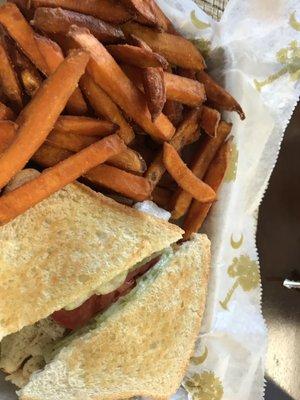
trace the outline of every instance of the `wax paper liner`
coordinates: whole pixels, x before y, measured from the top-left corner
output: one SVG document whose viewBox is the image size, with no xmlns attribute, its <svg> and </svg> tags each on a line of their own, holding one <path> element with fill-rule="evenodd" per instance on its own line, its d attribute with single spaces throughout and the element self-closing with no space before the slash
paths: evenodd
<svg viewBox="0 0 300 400">
<path fill-rule="evenodd" d="M 196 399 L 207 400 L 257 400 L 264 397 L 264 368 L 267 332 L 261 310 L 261 291 L 259 263 L 256 245 L 257 211 L 276 161 L 283 135 L 299 97 L 300 91 L 300 2 L 295 0 L 230 0 L 219 23 L 211 19 L 193 1 L 159 0 L 158 3 L 175 24 L 178 30 L 193 41 L 206 55 L 209 72 L 241 103 L 246 115 L 246 121 L 241 121 L 237 115 L 225 114 L 223 118 L 233 122 L 234 147 L 224 183 L 219 194 L 219 200 L 214 207 L 203 229 L 212 240 L 212 268 L 207 305 L 200 336 L 183 385 L 175 397 Z"/>
</svg>

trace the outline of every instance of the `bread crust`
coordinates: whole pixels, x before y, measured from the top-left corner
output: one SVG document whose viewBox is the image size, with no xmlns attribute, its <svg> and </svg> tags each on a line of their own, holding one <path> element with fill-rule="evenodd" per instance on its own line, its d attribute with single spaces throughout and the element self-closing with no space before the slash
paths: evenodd
<svg viewBox="0 0 300 400">
<path fill-rule="evenodd" d="M 79 183 L 74 183 L 54 194 L 0 229 L 0 340 L 5 336 L 48 316 L 54 312 L 83 297 L 88 297 L 93 290 L 112 279 L 152 254 L 165 248 L 182 237 L 182 231 L 179 227 L 132 209 L 100 194 Z"/>
</svg>

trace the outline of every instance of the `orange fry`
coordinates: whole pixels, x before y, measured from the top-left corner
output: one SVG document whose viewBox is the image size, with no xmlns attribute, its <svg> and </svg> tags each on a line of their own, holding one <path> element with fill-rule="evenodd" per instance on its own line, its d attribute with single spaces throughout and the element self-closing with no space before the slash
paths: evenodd
<svg viewBox="0 0 300 400">
<path fill-rule="evenodd" d="M 12 143 L 16 136 L 17 127 L 19 127 L 14 122 L 6 120 L 0 120 L 0 154 L 7 149 L 10 144 Z"/>
<path fill-rule="evenodd" d="M 157 27 L 161 29 L 163 31 L 173 34 L 178 34 L 174 27 L 172 23 L 165 15 L 162 11 L 157 4 L 156 0 L 144 0 L 144 3 L 148 3 L 155 17 Z"/>
<path fill-rule="evenodd" d="M 221 118 L 220 112 L 216 110 L 206 106 L 203 106 L 202 113 L 200 121 L 200 127 L 209 135 L 213 137 L 216 137 L 217 133 L 217 131 Z"/>
<path fill-rule="evenodd" d="M 144 96 L 128 78 L 102 44 L 93 36 L 83 29 L 73 26 L 68 35 L 82 48 L 89 53 L 91 57 L 87 67 L 89 73 L 97 84 L 125 111 L 127 115 L 131 117 L 148 133 L 155 139 L 162 140 L 168 140 L 173 136 L 175 129 L 168 119 L 162 114 L 157 118 L 155 122 L 151 122 L 151 116 Z"/>
<path fill-rule="evenodd" d="M 58 117 L 64 108 L 67 101 L 77 84 L 86 67 L 88 60 L 88 55 L 82 51 L 78 50 L 72 52 L 60 65 L 54 73 L 43 84 L 30 103 L 26 106 L 18 117 L 16 121 L 19 126 L 16 139 L 12 144 L 3 154 L 0 160 L 0 187 L 4 187 L 16 173 L 21 170 L 34 153 L 43 142 L 52 129 Z"/>
<path fill-rule="evenodd" d="M 105 136 L 112 133 L 115 133 L 118 128 L 117 125 L 109 121 L 93 118 L 81 116 L 73 116 L 63 115 L 58 118 L 54 127 L 54 130 L 65 133 L 69 134 L 73 134 L 85 136 L 95 136 L 100 137 Z"/>
<path fill-rule="evenodd" d="M 96 113 L 99 117 L 103 116 L 109 120 L 113 123 L 119 126 L 118 135 L 123 139 L 126 144 L 128 144 L 133 140 L 135 136 L 132 128 L 125 119 L 117 106 L 111 99 L 93 80 L 87 73 L 80 79 L 80 85 L 84 93 L 92 107 Z"/>
<path fill-rule="evenodd" d="M 11 102 L 12 106 L 17 108 L 19 110 L 23 105 L 21 88 L 11 60 L 8 51 L 4 35 L 0 35 L 0 82 L 3 92 L 7 99 Z"/>
<path fill-rule="evenodd" d="M 161 67 L 166 68 L 168 65 L 167 61 L 161 56 L 158 54 L 151 51 L 153 50 L 147 50 L 143 48 L 131 45 L 125 44 L 118 44 L 114 45 L 110 45 L 106 47 L 112 56 L 119 62 L 131 65 L 142 68 L 153 67 Z"/>
<path fill-rule="evenodd" d="M 0 103 L 0 120 L 13 120 L 15 119 L 15 115 L 13 111 L 3 103 L 1 101 Z"/>
<path fill-rule="evenodd" d="M 84 14 L 91 15 L 95 17 L 114 24 L 118 24 L 123 23 L 133 18 L 129 11 L 124 8 L 121 4 L 119 4 L 114 0 L 47 0 L 31 0 L 31 4 L 34 8 L 41 7 L 60 7 L 69 10 L 78 12 Z"/>
<path fill-rule="evenodd" d="M 150 197 L 151 189 L 149 182 L 145 178 L 131 174 L 115 167 L 106 165 L 99 165 L 86 173 L 83 177 L 95 185 L 107 188 L 137 201 L 142 201 Z M 69 157 L 73 154 L 66 150 L 54 147 L 47 143 L 44 143 L 35 154 L 33 158 L 36 162 L 44 167 L 50 167 Z"/>
<path fill-rule="evenodd" d="M 151 48 L 154 51 L 166 58 L 169 63 L 177 65 L 186 68 L 201 70 L 205 68 L 205 63 L 203 58 L 195 46 L 189 41 L 183 37 L 163 32 L 157 32 L 148 27 L 137 24 L 137 23 L 130 22 L 123 25 L 122 28 L 125 35 L 134 35 L 146 42 Z"/>
<path fill-rule="evenodd" d="M 204 182 L 212 188 L 216 192 L 217 192 L 223 180 L 224 176 L 226 172 L 228 161 L 228 155 L 230 151 L 230 147 L 231 143 L 228 141 L 222 145 L 216 156 L 211 163 L 204 179 Z M 185 231 L 184 240 L 188 240 L 192 233 L 198 232 L 202 225 L 213 203 L 209 203 L 205 204 L 201 203 L 196 200 L 193 200 L 184 221 L 183 228 Z"/>
<path fill-rule="evenodd" d="M 162 68 L 155 68 L 149 67 L 142 70 L 143 78 L 143 85 L 148 107 L 151 115 L 152 121 L 154 121 L 161 115 L 164 105 L 166 101 L 166 91 L 164 79 L 164 74 Z"/>
<path fill-rule="evenodd" d="M 216 138 L 205 137 L 198 150 L 196 154 L 192 163 L 191 170 L 199 179 L 203 178 L 210 164 L 218 150 L 229 134 L 231 130 L 232 125 L 222 121 L 219 125 Z M 180 187 L 175 193 L 172 200 L 172 215 L 173 219 L 177 219 L 184 215 L 187 211 L 190 205 L 192 200 L 192 196 L 188 192 L 183 190 Z"/>
<path fill-rule="evenodd" d="M 157 25 L 156 18 L 148 2 L 144 0 L 121 0 L 121 4 L 122 3 L 128 8 L 132 10 L 132 13 L 136 15 L 135 19 L 140 22 L 145 24 L 153 26 Z"/>
<path fill-rule="evenodd" d="M 165 104 L 164 106 L 163 113 L 165 114 L 175 127 L 177 127 L 181 121 L 182 119 L 183 110 L 183 106 L 181 103 L 167 99 Z"/>
<path fill-rule="evenodd" d="M 180 187 L 187 191 L 191 194 L 193 198 L 197 199 L 200 203 L 205 203 L 214 201 L 216 196 L 214 190 L 194 175 L 190 169 L 186 165 L 182 160 L 177 152 L 173 146 L 166 142 L 164 143 L 163 160 L 164 164 L 167 170 Z"/>
<path fill-rule="evenodd" d="M 179 151 L 186 145 L 190 138 L 198 127 L 199 119 L 201 114 L 201 110 L 199 108 L 195 108 L 190 111 L 180 125 L 177 130 L 174 136 L 170 142 L 173 147 L 178 151 Z M 149 167 L 146 173 L 146 177 L 150 182 L 153 188 L 156 186 L 162 177 L 166 170 L 165 166 L 163 162 L 163 156 L 162 152 L 160 152 Z"/>
<path fill-rule="evenodd" d="M 204 102 L 206 98 L 204 87 L 202 84 L 194 80 L 176 75 L 164 71 L 164 76 L 166 88 L 166 95 L 168 100 L 172 100 L 191 106 L 197 106 Z"/>
<path fill-rule="evenodd" d="M 127 149 L 116 155 L 110 158 L 107 162 L 109 164 L 127 171 L 134 172 L 139 174 L 143 174 L 145 172 L 146 168 L 146 164 L 144 160 L 140 154 L 136 151 L 133 150 L 129 148 L 127 148 Z"/>
<path fill-rule="evenodd" d="M 54 72 L 64 59 L 64 56 L 61 49 L 58 44 L 50 39 L 40 35 L 35 34 L 35 38 L 40 51 L 44 58 L 46 62 L 48 70 L 47 71 L 47 75 L 50 75 Z M 81 115 L 85 115 L 88 111 L 86 103 L 79 88 L 77 87 L 69 99 L 66 106 L 67 111 L 71 114 Z"/>
<path fill-rule="evenodd" d="M 114 134 L 103 139 L 93 144 L 80 152 L 73 155 L 51 168 L 46 170 L 34 179 L 26 183 L 22 186 L 4 195 L 0 199 L 0 224 L 2 225 L 8 222 L 24 212 L 52 194 L 56 192 L 82 175 L 98 165 L 105 162 L 108 158 L 123 150 L 125 146 L 123 142 L 118 135 Z"/>
<path fill-rule="evenodd" d="M 245 119 L 245 115 L 241 107 L 237 101 L 223 88 L 216 83 L 205 71 L 201 71 L 197 73 L 197 77 L 200 82 L 204 84 L 207 97 L 209 101 L 213 107 L 218 109 L 231 111 L 235 111 L 239 114 L 241 119 Z"/>
<path fill-rule="evenodd" d="M 45 60 L 40 52 L 34 37 L 34 32 L 30 25 L 26 20 L 16 5 L 12 3 L 4 3 L 0 8 L 0 23 L 5 27 L 9 34 L 18 44 L 22 50 L 37 68 L 41 71 L 46 74 L 47 70 L 47 66 Z"/>
<path fill-rule="evenodd" d="M 103 43 L 113 43 L 125 40 L 122 30 L 119 28 L 92 16 L 86 15 L 72 11 L 66 10 L 59 8 L 54 8 L 40 7 L 35 10 L 33 23 L 36 28 L 48 34 L 62 34 L 66 35 L 71 25 L 75 24 L 75 25 L 88 28 L 91 33 L 100 41 Z"/>
</svg>

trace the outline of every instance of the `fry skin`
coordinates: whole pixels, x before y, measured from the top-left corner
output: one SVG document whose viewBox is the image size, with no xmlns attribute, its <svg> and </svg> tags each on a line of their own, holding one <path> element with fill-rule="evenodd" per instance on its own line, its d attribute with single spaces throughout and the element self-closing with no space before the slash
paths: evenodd
<svg viewBox="0 0 300 400">
<path fill-rule="evenodd" d="M 200 121 L 200 126 L 208 135 L 212 137 L 216 137 L 218 128 L 221 118 L 220 112 L 216 110 L 206 106 L 203 106 L 202 111 L 202 113 Z"/>
<path fill-rule="evenodd" d="M 110 157 L 125 149 L 124 142 L 120 139 L 118 135 L 114 134 L 103 139 L 93 144 L 80 152 L 73 155 L 49 169 L 46 170 L 35 178 L 16 189 L 11 192 L 7 193 L 0 198 L 0 224 L 2 225 L 8 222 L 51 195 L 78 178 L 89 170 L 104 162 Z"/>
<path fill-rule="evenodd" d="M 84 93 L 92 107 L 96 113 L 99 117 L 103 116 L 109 120 L 113 123 L 119 126 L 118 135 L 124 140 L 125 144 L 129 144 L 134 139 L 135 135 L 132 128 L 125 119 L 117 106 L 113 101 L 93 80 L 88 74 L 84 74 L 80 81 L 80 85 Z"/>
<path fill-rule="evenodd" d="M 77 84 L 86 67 L 89 57 L 84 51 L 74 51 L 63 61 L 51 77 L 46 80 L 29 104 L 23 109 L 16 122 L 19 126 L 16 139 L 12 144 L 2 155 L 0 162 L 0 187 L 5 186 L 14 175 L 23 168 L 28 161 L 38 148 L 44 141 L 52 129 L 58 117 L 64 108 L 67 101 Z"/>
<path fill-rule="evenodd" d="M 245 119 L 245 115 L 241 107 L 237 101 L 223 88 L 216 83 L 207 73 L 203 71 L 199 71 L 197 74 L 197 78 L 200 82 L 204 84 L 207 97 L 213 107 L 218 109 L 231 111 L 235 111 L 239 114 L 241 119 Z"/>
<path fill-rule="evenodd" d="M 100 41 L 103 43 L 117 43 L 125 40 L 122 30 L 119 28 L 92 16 L 58 8 L 39 7 L 35 10 L 33 22 L 34 26 L 40 30 L 49 34 L 61 34 L 66 35 L 73 24 L 79 26 L 88 28 L 91 33 Z"/>
<path fill-rule="evenodd" d="M 137 24 L 138 23 L 130 22 L 123 25 L 122 29 L 125 35 L 134 35 L 141 39 L 149 45 L 151 49 L 166 58 L 166 59 L 170 64 L 174 64 L 184 68 L 193 69 L 200 71 L 205 68 L 205 63 L 203 58 L 195 46 L 188 40 L 180 36 L 162 32 L 157 32 L 148 27 Z"/>
<path fill-rule="evenodd" d="M 191 169 L 194 174 L 201 179 L 203 178 L 210 164 L 218 150 L 229 134 L 231 130 L 232 125 L 222 121 L 219 125 L 216 138 L 205 137 L 198 150 L 191 165 Z M 184 215 L 187 211 L 190 205 L 192 200 L 192 196 L 187 192 L 179 188 L 175 193 L 173 197 L 171 202 L 172 216 L 173 219 L 177 219 Z"/>
<path fill-rule="evenodd" d="M 116 132 L 119 127 L 115 124 L 110 121 L 87 117 L 81 116 L 75 116 L 63 115 L 58 118 L 55 125 L 54 130 L 61 132 L 85 136 L 92 136 L 101 137 Z"/>
<path fill-rule="evenodd" d="M 227 169 L 228 161 L 228 157 L 230 150 L 231 143 L 232 142 L 228 141 L 222 145 L 217 154 L 210 165 L 205 177 L 204 182 L 210 186 L 215 192 L 217 192 L 222 182 Z M 207 216 L 211 207 L 213 203 L 202 204 L 197 201 L 193 200 L 184 221 L 183 228 L 185 232 L 183 239 L 188 240 L 193 232 L 198 232 Z"/>
<path fill-rule="evenodd" d="M 143 81 L 143 85 L 149 111 L 151 115 L 152 121 L 155 121 L 161 114 L 166 101 L 166 90 L 164 78 L 164 74 L 162 68 L 157 68 L 149 67 L 142 70 Z"/>
<path fill-rule="evenodd" d="M 118 4 L 113 0 L 70 0 L 31 0 L 31 4 L 33 8 L 42 7 L 60 7 L 69 10 L 88 15 L 91 15 L 104 21 L 110 22 L 114 24 L 118 24 L 123 23 L 131 19 L 132 17 L 131 13 L 124 7 L 120 4 Z"/>
<path fill-rule="evenodd" d="M 138 125 L 139 125 L 156 140 L 168 140 L 173 136 L 175 129 L 168 119 L 162 114 L 157 118 L 155 122 L 151 122 L 151 116 L 144 96 L 128 78 L 102 44 L 93 36 L 83 29 L 73 26 L 68 35 L 83 49 L 89 53 L 91 57 L 87 67 L 87 70 L 97 84 L 107 93 L 109 93 L 110 97 L 125 111 L 127 115 L 133 118 Z"/>
<path fill-rule="evenodd" d="M 203 103 L 206 99 L 205 91 L 203 84 L 191 79 L 183 77 L 166 72 L 164 72 L 164 78 L 166 89 L 166 96 L 168 100 L 172 100 L 193 107 L 195 107 Z"/>
</svg>

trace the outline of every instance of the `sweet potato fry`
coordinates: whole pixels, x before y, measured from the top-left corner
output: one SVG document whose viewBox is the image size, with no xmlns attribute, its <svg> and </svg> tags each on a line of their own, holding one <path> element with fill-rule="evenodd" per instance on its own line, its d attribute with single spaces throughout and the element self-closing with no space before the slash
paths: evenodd
<svg viewBox="0 0 300 400">
<path fill-rule="evenodd" d="M 168 209 L 169 207 L 171 196 L 172 192 L 171 191 L 167 189 L 162 187 L 156 186 L 152 193 L 152 199 L 156 204 L 165 209 Z"/>
<path fill-rule="evenodd" d="M 104 162 L 110 157 L 125 149 L 124 142 L 120 139 L 118 135 L 114 134 L 103 139 L 91 145 L 82 151 L 71 156 L 53 167 L 46 170 L 34 179 L 28 182 L 16 189 L 4 195 L 0 199 L 0 224 L 4 224 L 15 218 L 44 199 L 48 197 L 76 179 L 91 169 Z"/>
<path fill-rule="evenodd" d="M 6 3 L 0 6 L 0 23 L 5 27 L 9 34 L 17 43 L 22 50 L 39 70 L 46 74 L 47 70 L 47 66 L 45 60 L 40 52 L 35 40 L 34 36 L 34 32 L 30 25 L 26 20 L 16 5 L 12 3 Z"/>
<path fill-rule="evenodd" d="M 222 121 L 219 125 L 216 138 L 205 137 L 204 141 L 201 144 L 196 154 L 193 163 L 192 161 L 191 169 L 194 174 L 201 179 L 203 178 L 210 164 L 218 150 L 229 134 L 231 130 L 232 125 Z M 190 205 L 192 200 L 192 196 L 187 192 L 179 188 L 175 193 L 172 200 L 171 204 L 172 208 L 172 219 L 178 219 L 186 213 Z"/>
<path fill-rule="evenodd" d="M 151 122 L 151 116 L 145 99 L 143 95 L 128 78 L 102 44 L 97 39 L 82 28 L 72 26 L 68 35 L 83 49 L 89 53 L 91 57 L 87 67 L 89 73 L 97 84 L 124 110 L 128 116 L 132 117 L 141 127 L 155 139 L 162 140 L 168 140 L 173 136 L 175 129 L 168 119 L 162 114 L 157 118 L 155 122 Z"/>
<path fill-rule="evenodd" d="M 119 62 L 131 65 L 142 68 L 153 67 L 159 67 L 166 68 L 168 65 L 167 61 L 163 57 L 156 53 L 151 50 L 147 50 L 143 48 L 126 44 L 119 44 L 115 45 L 110 45 L 106 47 L 110 54 Z"/>
<path fill-rule="evenodd" d="M 163 31 L 173 34 L 177 35 L 178 34 L 174 27 L 172 23 L 165 15 L 162 11 L 157 4 L 156 0 L 144 0 L 145 3 L 148 3 L 151 8 L 152 12 L 155 16 L 156 22 L 157 27 Z"/>
<path fill-rule="evenodd" d="M 164 106 L 163 113 L 164 113 L 176 128 L 179 124 L 182 120 L 183 109 L 183 105 L 181 103 L 170 100 L 166 100 L 166 102 Z"/>
<path fill-rule="evenodd" d="M 206 99 L 205 91 L 203 84 L 191 79 L 183 77 L 166 72 L 164 72 L 164 77 L 166 88 L 166 95 L 168 100 L 173 100 L 192 107 L 197 106 L 203 103 Z"/>
<path fill-rule="evenodd" d="M 245 119 L 245 115 L 241 107 L 237 101 L 223 88 L 216 83 L 206 72 L 202 71 L 197 73 L 197 78 L 200 82 L 204 84 L 207 98 L 211 104 L 214 108 L 222 110 L 235 111 L 239 114 L 241 119 Z"/>
<path fill-rule="evenodd" d="M 143 83 L 143 72 L 142 68 L 139 68 L 135 66 L 127 64 L 120 64 L 120 66 L 122 70 L 125 74 L 134 84 L 137 88 L 142 91 L 144 90 Z"/>
<path fill-rule="evenodd" d="M 94 184 L 110 189 L 127 197 L 137 201 L 143 201 L 149 198 L 151 193 L 151 187 L 148 181 L 144 178 L 140 176 L 134 175 L 130 173 L 109 165 L 99 165 L 99 166 L 89 171 L 84 177 Z"/>
<path fill-rule="evenodd" d="M 142 70 L 143 82 L 144 91 L 146 98 L 149 111 L 151 115 L 152 121 L 154 121 L 161 115 L 164 105 L 166 101 L 166 89 L 164 79 L 164 74 L 162 68 L 157 68 L 149 67 Z"/>
<path fill-rule="evenodd" d="M 8 182 L 27 162 L 38 148 L 44 141 L 52 129 L 58 117 L 64 108 L 69 97 L 72 93 L 85 69 L 89 58 L 87 54 L 80 49 L 71 53 L 60 65 L 57 69 L 44 83 L 31 101 L 21 112 L 16 121 L 19 126 L 16 139 L 12 144 L 3 154 L 0 160 L 0 187 L 5 186 Z"/>
<path fill-rule="evenodd" d="M 40 7 L 35 10 L 33 23 L 36 28 L 48 34 L 62 34 L 66 35 L 71 25 L 75 25 L 88 28 L 91 33 L 100 41 L 103 43 L 117 43 L 125 40 L 122 30 L 119 28 L 92 16 L 79 13 L 72 11 L 64 10 L 60 8 L 54 8 Z"/>
<path fill-rule="evenodd" d="M 200 126 L 208 135 L 212 137 L 216 137 L 217 133 L 217 131 L 221 118 L 221 117 L 220 113 L 216 110 L 206 106 L 203 106 L 202 111 L 202 113 L 200 121 Z"/>
<path fill-rule="evenodd" d="M 203 181 L 212 188 L 216 192 L 217 192 L 223 180 L 224 176 L 226 172 L 228 161 L 228 157 L 231 143 L 228 141 L 222 145 L 218 152 L 216 156 L 211 163 Z M 183 228 L 185 231 L 184 240 L 188 240 L 192 233 L 198 232 L 202 225 L 213 203 L 209 203 L 205 204 L 201 203 L 196 200 L 193 200 L 184 221 Z"/>
<path fill-rule="evenodd" d="M 201 70 L 205 68 L 205 63 L 203 58 L 195 46 L 189 41 L 183 37 L 163 32 L 157 32 L 148 27 L 137 24 L 137 23 L 130 22 L 123 25 L 122 28 L 125 35 L 133 34 L 144 41 L 150 46 L 152 50 L 165 57 L 169 63 L 183 67 L 197 70 Z"/>
<path fill-rule="evenodd" d="M 21 51 L 20 53 L 19 49 L 14 45 L 10 47 L 11 58 L 13 59 L 18 75 L 25 91 L 28 96 L 33 97 L 34 95 L 41 85 L 43 81 L 41 75 L 37 69 L 25 55 Z"/>
<path fill-rule="evenodd" d="M 152 26 L 156 26 L 157 24 L 156 17 L 153 12 L 148 2 L 144 0 L 121 0 L 121 4 L 122 3 L 128 8 L 132 10 L 132 14 L 135 14 L 135 20 L 136 20 L 141 23 Z"/>
<path fill-rule="evenodd" d="M 22 98 L 22 93 L 20 85 L 11 60 L 8 52 L 6 43 L 4 35 L 0 35 L 0 82 L 3 92 L 5 96 L 12 105 L 12 106 L 18 110 L 22 107 L 23 103 Z"/>
<path fill-rule="evenodd" d="M 189 140 L 190 136 L 192 136 L 198 127 L 201 112 L 200 108 L 196 108 L 191 110 L 183 121 L 180 125 L 170 142 L 173 147 L 179 152 L 186 144 Z M 162 177 L 166 170 L 165 166 L 163 162 L 163 156 L 162 152 L 160 152 L 149 167 L 147 171 L 145 176 L 150 182 L 153 188 L 156 186 Z"/>
<path fill-rule="evenodd" d="M 35 38 L 40 51 L 44 58 L 46 62 L 48 68 L 47 73 L 48 76 L 53 73 L 64 59 L 64 56 L 61 49 L 58 44 L 50 39 L 35 33 Z M 79 88 L 77 87 L 69 99 L 66 106 L 66 110 L 71 114 L 80 115 L 84 115 L 88 112 L 87 105 Z"/>
<path fill-rule="evenodd" d="M 58 118 L 54 127 L 54 130 L 65 133 L 69 134 L 73 134 L 85 136 L 96 136 L 98 137 L 107 136 L 108 134 L 115 133 L 119 126 L 109 121 L 94 118 L 79 116 L 73 116 L 63 115 Z"/>
<path fill-rule="evenodd" d="M 196 71 L 192 69 L 189 69 L 178 67 L 176 73 L 180 76 L 190 79 L 195 80 L 196 78 Z"/>
<path fill-rule="evenodd" d="M 197 199 L 200 203 L 206 203 L 211 202 L 215 200 L 215 193 L 213 189 L 198 178 L 191 171 L 182 160 L 177 152 L 173 146 L 166 142 L 164 143 L 163 160 L 164 164 L 169 173 L 177 183 L 180 187 L 187 191 L 191 194 L 193 198 Z"/>
<path fill-rule="evenodd" d="M 54 129 L 48 136 L 46 140 L 50 144 L 60 148 L 74 152 L 78 152 L 99 140 L 96 136 L 84 136 L 78 135 L 71 133 L 65 133 Z"/>
<path fill-rule="evenodd" d="M 134 172 L 139 174 L 143 174 L 145 172 L 146 168 L 146 164 L 144 160 L 141 155 L 137 152 L 129 148 L 127 148 L 127 149 L 116 155 L 110 158 L 107 162 L 107 164 L 109 164 L 127 171 Z"/>
<path fill-rule="evenodd" d="M 86 1 L 78 0 L 31 0 L 31 4 L 34 8 L 41 7 L 60 7 L 69 10 L 78 12 L 84 14 L 91 15 L 95 17 L 114 24 L 118 24 L 123 23 L 131 19 L 132 17 L 131 13 L 124 7 L 120 4 L 113 0 L 90 0 Z"/>
<path fill-rule="evenodd" d="M 128 144 L 133 140 L 135 135 L 131 126 L 127 122 L 123 116 L 121 112 L 115 103 L 111 99 L 93 80 L 87 73 L 80 79 L 80 85 L 89 102 L 98 116 L 100 117 L 103 116 L 109 120 L 113 123 L 119 126 L 118 135 L 123 139 L 126 144 Z"/>
<path fill-rule="evenodd" d="M 94 184 L 105 187 L 137 201 L 142 201 L 150 197 L 150 193 L 151 191 L 149 182 L 145 178 L 128 173 L 115 167 L 104 165 L 100 165 L 87 172 L 83 177 Z M 66 150 L 54 147 L 47 143 L 44 143 L 34 155 L 33 160 L 44 167 L 50 167 L 69 157 L 72 153 Z"/>
<path fill-rule="evenodd" d="M 0 120 L 0 154 L 4 151 L 6 150 L 16 137 L 17 126 L 14 122 L 6 120 Z"/>
<path fill-rule="evenodd" d="M 0 103 L 0 120 L 13 120 L 15 119 L 15 115 L 13 111 L 3 103 L 1 101 Z"/>
</svg>

